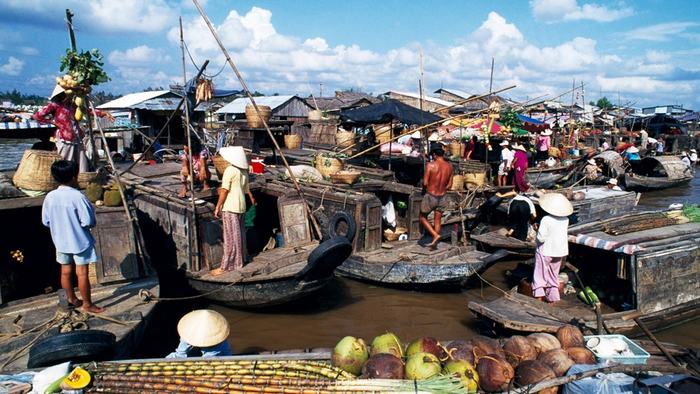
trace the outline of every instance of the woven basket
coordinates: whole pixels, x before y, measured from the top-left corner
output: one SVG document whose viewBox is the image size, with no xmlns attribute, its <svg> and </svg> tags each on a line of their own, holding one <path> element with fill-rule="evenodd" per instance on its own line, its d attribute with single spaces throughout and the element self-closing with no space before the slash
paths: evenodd
<svg viewBox="0 0 700 394">
<path fill-rule="evenodd" d="M 222 157 L 219 153 L 218 153 L 214 155 L 213 159 L 212 159 L 214 164 L 217 175 L 219 180 L 222 180 L 224 171 L 231 164 Z"/>
<path fill-rule="evenodd" d="M 340 159 L 336 158 L 325 157 L 322 155 L 316 155 L 316 167 L 324 178 L 327 178 L 343 169 L 343 163 Z"/>
<path fill-rule="evenodd" d="M 385 125 L 375 129 L 375 136 L 378 143 L 383 144 L 388 143 L 391 139 L 392 135 L 391 131 L 391 127 L 389 125 Z"/>
<path fill-rule="evenodd" d="M 384 238 L 388 241 L 394 241 L 398 240 L 401 235 L 406 233 L 407 229 L 403 227 L 398 227 L 393 231 L 389 229 L 384 230 Z"/>
<path fill-rule="evenodd" d="M 50 191 L 56 188 L 58 184 L 52 177 L 50 168 L 54 162 L 62 159 L 55 151 L 29 150 L 25 150 L 17 170 L 13 178 L 13 183 L 19 188 L 37 191 Z"/>
<path fill-rule="evenodd" d="M 457 174 L 453 176 L 451 190 L 456 191 L 462 191 L 464 190 L 465 182 L 464 176 Z"/>
<path fill-rule="evenodd" d="M 485 179 L 485 173 L 464 173 L 464 179 L 465 185 L 468 190 L 473 190 L 484 185 Z"/>
<path fill-rule="evenodd" d="M 360 177 L 361 173 L 358 171 L 348 171 L 342 170 L 330 175 L 331 180 L 335 183 L 344 183 L 350 185 L 354 183 Z"/>
<path fill-rule="evenodd" d="M 310 110 L 308 113 L 308 120 L 311 121 L 318 121 L 322 120 L 323 116 L 323 112 L 319 110 Z"/>
<path fill-rule="evenodd" d="M 342 131 L 344 132 L 337 132 L 335 135 L 336 145 L 341 148 L 346 148 L 352 146 L 354 142 L 355 134 L 354 132 L 348 132 Z"/>
<path fill-rule="evenodd" d="M 288 149 L 301 149 L 302 137 L 301 135 L 290 134 L 284 136 L 284 140 L 285 146 Z"/>
<path fill-rule="evenodd" d="M 245 109 L 246 118 L 248 127 L 253 128 L 259 128 L 264 127 L 263 118 L 266 123 L 270 119 L 271 113 L 271 109 L 269 106 L 259 105 L 258 106 L 260 117 L 253 106 L 249 104 Z"/>
<path fill-rule="evenodd" d="M 98 171 L 96 172 L 83 172 L 78 174 L 78 184 L 80 189 L 86 189 L 90 183 L 101 184 L 104 182 L 104 174 Z"/>
<path fill-rule="evenodd" d="M 449 148 L 451 156 L 457 156 L 462 157 L 464 154 L 465 145 L 460 142 L 456 141 L 452 141 L 449 145 Z"/>
</svg>

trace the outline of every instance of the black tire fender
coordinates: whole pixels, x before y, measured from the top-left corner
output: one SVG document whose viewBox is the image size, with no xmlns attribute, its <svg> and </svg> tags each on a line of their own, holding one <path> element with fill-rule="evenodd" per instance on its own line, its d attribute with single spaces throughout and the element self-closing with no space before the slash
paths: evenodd
<svg viewBox="0 0 700 394">
<path fill-rule="evenodd" d="M 79 362 L 92 361 L 102 361 L 111 359 L 114 353 L 116 341 L 115 335 L 110 332 L 102 330 L 77 330 L 51 336 L 40 340 L 30 348 L 29 352 L 27 368 L 38 368 L 53 365 L 67 361 Z"/>
<path fill-rule="evenodd" d="M 307 265 L 294 276 L 297 278 L 303 278 L 306 280 L 311 280 L 320 279 L 332 275 L 333 271 L 345 261 L 352 253 L 352 245 L 345 236 L 337 236 L 321 243 L 310 253 L 307 259 Z"/>
<path fill-rule="evenodd" d="M 328 234 L 330 238 L 334 238 L 339 236 L 344 237 L 352 244 L 355 234 L 356 230 L 356 225 L 355 221 L 353 217 L 347 213 L 343 211 L 337 211 L 330 219 L 328 225 Z M 338 226 L 341 222 L 345 222 L 347 227 L 347 232 L 343 234 L 338 233 Z"/>
</svg>

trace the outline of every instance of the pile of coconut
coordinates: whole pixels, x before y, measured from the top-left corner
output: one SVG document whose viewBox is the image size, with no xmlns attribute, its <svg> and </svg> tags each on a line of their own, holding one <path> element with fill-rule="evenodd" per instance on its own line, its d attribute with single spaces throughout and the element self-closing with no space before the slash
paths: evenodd
<svg viewBox="0 0 700 394">
<path fill-rule="evenodd" d="M 583 335 L 579 329 L 570 325 L 564 325 L 557 331 L 556 336 L 545 333 L 536 333 L 525 336 L 518 335 L 499 340 L 478 335 L 468 340 L 455 340 L 444 345 L 432 337 L 419 338 L 405 347 L 396 335 L 388 333 L 375 337 L 369 347 L 363 339 L 349 336 L 342 339 L 335 347 L 332 354 L 332 364 L 364 379 L 398 379 L 425 380 L 441 375 L 451 375 L 459 377 L 468 392 L 473 393 L 479 390 L 490 392 L 503 392 L 515 386 L 527 386 L 565 375 L 574 364 L 596 364 L 595 355 L 585 346 Z M 558 388 L 554 387 L 539 392 L 543 393 L 556 393 Z"/>
</svg>

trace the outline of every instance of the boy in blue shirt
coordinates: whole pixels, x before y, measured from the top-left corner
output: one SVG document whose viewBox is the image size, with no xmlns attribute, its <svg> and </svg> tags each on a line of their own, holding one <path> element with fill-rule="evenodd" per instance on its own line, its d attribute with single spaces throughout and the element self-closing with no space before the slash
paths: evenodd
<svg viewBox="0 0 700 394">
<path fill-rule="evenodd" d="M 92 303 L 89 279 L 89 263 L 97 262 L 97 257 L 93 238 L 90 232 L 90 228 L 95 226 L 96 222 L 94 209 L 91 204 L 83 194 L 73 186 L 77 184 L 78 168 L 73 161 L 60 160 L 53 163 L 51 170 L 53 178 L 59 183 L 59 187 L 46 195 L 42 209 L 42 221 L 44 225 L 50 228 L 52 239 L 55 246 L 57 263 L 61 264 L 61 286 L 65 291 L 70 304 L 77 307 L 81 306 L 84 311 L 95 313 L 101 313 L 105 309 Z M 83 300 L 78 299 L 73 289 L 72 277 L 74 265 L 78 280 L 78 287 Z"/>
</svg>

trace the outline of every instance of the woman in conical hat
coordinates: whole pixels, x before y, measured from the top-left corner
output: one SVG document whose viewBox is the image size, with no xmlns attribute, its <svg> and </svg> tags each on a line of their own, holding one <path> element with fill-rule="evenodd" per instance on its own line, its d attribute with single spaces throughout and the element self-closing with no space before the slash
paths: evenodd
<svg viewBox="0 0 700 394">
<path fill-rule="evenodd" d="M 178 346 L 175 351 L 167 355 L 166 358 L 183 358 L 200 356 L 205 357 L 228 356 L 232 355 L 232 350 L 227 340 L 230 330 L 229 324 L 224 316 L 217 312 L 209 309 L 203 309 L 190 312 L 181 318 L 178 323 L 177 330 L 180 337 L 180 341 Z"/>
<path fill-rule="evenodd" d="M 528 168 L 528 159 L 525 147 L 517 141 L 513 145 L 513 152 L 514 156 L 511 167 L 513 168 L 514 172 L 513 178 L 514 182 L 515 190 L 519 192 L 525 192 L 529 190 L 529 186 L 525 179 L 525 174 Z"/>
<path fill-rule="evenodd" d="M 565 196 L 559 193 L 551 192 L 545 194 L 539 198 L 539 205 L 546 214 L 540 222 L 536 239 L 537 246 L 535 256 L 535 268 L 533 274 L 532 288 L 534 297 L 552 303 L 560 300 L 558 276 L 564 257 L 568 255 L 568 216 L 573 213 L 573 206 Z"/>
<path fill-rule="evenodd" d="M 226 272 L 241 269 L 247 257 L 245 236 L 244 217 L 246 210 L 246 195 L 250 198 L 251 204 L 255 205 L 255 200 L 248 186 L 248 163 L 243 148 L 239 145 L 220 148 L 219 154 L 230 164 L 225 170 L 223 174 L 219 191 L 219 196 L 214 213 L 215 218 L 222 217 L 223 227 L 223 253 L 220 267 L 212 271 L 210 275 L 220 275 Z"/>
</svg>

